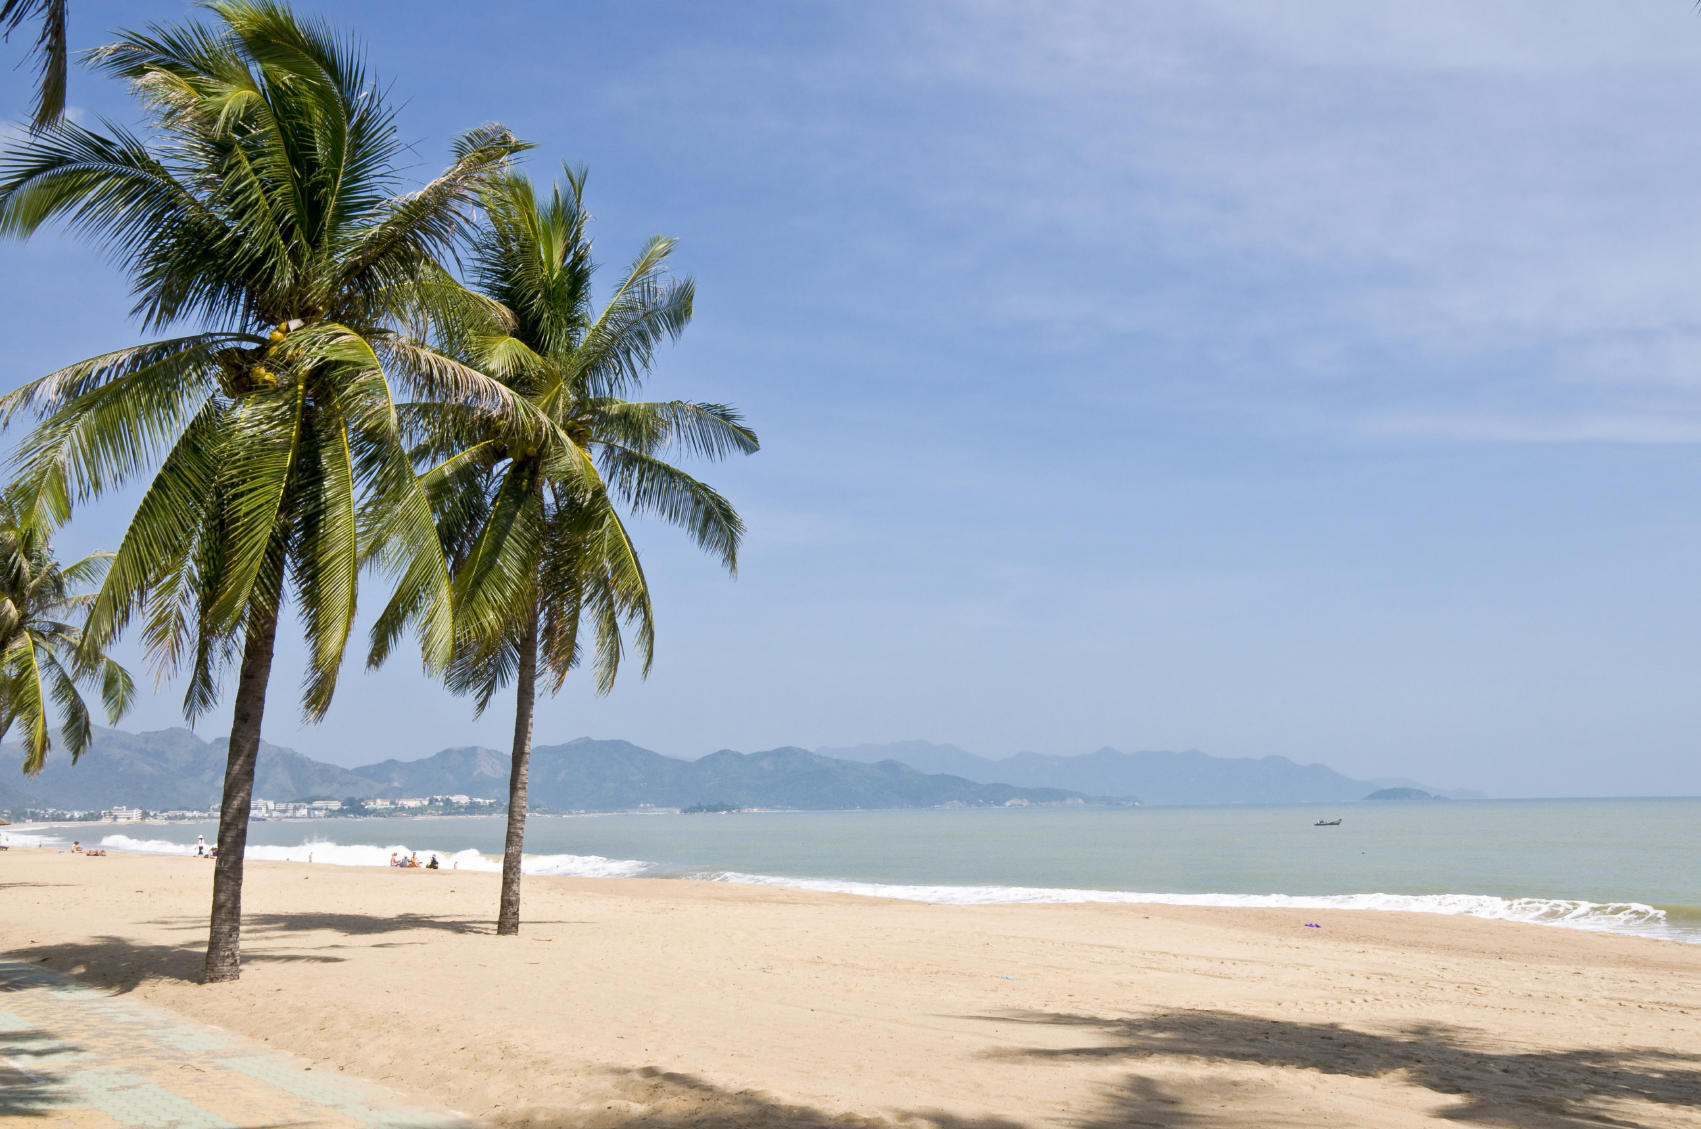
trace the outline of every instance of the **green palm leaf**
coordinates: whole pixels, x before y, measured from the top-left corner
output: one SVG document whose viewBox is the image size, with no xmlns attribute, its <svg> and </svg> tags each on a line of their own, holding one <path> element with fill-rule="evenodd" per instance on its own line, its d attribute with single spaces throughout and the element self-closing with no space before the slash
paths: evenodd
<svg viewBox="0 0 1701 1129">
<path fill-rule="evenodd" d="M 66 97 L 67 62 L 67 0 L 5 0 L 0 7 L 0 33 L 7 38 L 30 17 L 39 17 L 42 24 L 32 51 L 39 57 L 39 85 L 30 128 L 40 131 L 59 120 L 64 112 Z"/>
<path fill-rule="evenodd" d="M 0 497 L 0 740 L 16 726 L 21 730 L 25 752 L 22 771 L 32 775 L 43 768 L 51 748 L 49 712 L 58 712 L 61 740 L 74 763 L 86 750 L 93 735 L 89 714 L 80 692 L 83 685 L 98 686 L 109 721 L 115 722 L 129 709 L 135 689 L 128 673 L 97 648 L 89 648 L 81 632 L 66 620 L 87 610 L 93 595 L 84 589 L 101 580 L 109 562 L 106 554 L 95 554 L 62 567 L 53 556 L 47 536 L 25 518 L 15 488 Z"/>
<path fill-rule="evenodd" d="M 630 403 L 618 397 L 640 386 L 661 343 L 678 336 L 692 316 L 693 285 L 666 272 L 675 241 L 659 236 L 647 244 L 600 311 L 593 305 L 584 173 L 569 170 L 566 182 L 542 198 L 527 179 L 511 174 L 491 179 L 482 196 L 486 220 L 472 237 L 468 270 L 480 290 L 511 312 L 506 331 L 440 334 L 440 350 L 500 381 L 544 422 L 542 428 L 522 412 L 463 398 L 459 405 L 425 404 L 401 412 L 438 522 L 438 534 L 455 571 L 455 652 L 445 676 L 451 689 L 472 695 L 480 715 L 503 685 L 516 687 L 516 723 L 499 933 L 516 933 L 531 719 L 540 665 L 548 689 L 557 691 L 587 651 L 594 652 L 596 688 L 609 692 L 632 643 L 647 675 L 654 653 L 654 616 L 645 572 L 619 511 L 648 513 L 681 527 L 732 570 L 744 525 L 727 499 L 663 458 L 674 453 L 713 459 L 757 450 L 757 438 L 731 407 L 684 402 Z M 398 595 L 381 615 L 374 633 L 374 661 L 386 654 L 416 605 Z M 461 378 L 450 369 L 415 366 L 443 381 Z M 593 638 L 585 645 L 579 630 L 588 624 Z"/>
<path fill-rule="evenodd" d="M 355 611 L 359 573 L 367 563 L 396 577 L 398 602 L 434 666 L 446 667 L 455 640 L 450 574 L 396 395 L 468 405 L 542 445 L 553 441 L 547 417 L 503 382 L 422 342 L 502 335 L 512 322 L 498 303 L 460 287 L 439 260 L 469 228 L 482 190 L 524 146 L 498 125 L 481 126 L 456 140 L 452 166 L 417 191 L 402 192 L 397 163 L 403 152 L 388 99 L 353 43 L 269 0 L 214 0 L 205 21 L 125 32 L 90 56 L 95 67 L 128 82 L 148 120 L 146 131 L 52 125 L 0 156 L 0 234 L 25 237 L 52 222 L 89 236 L 125 265 L 143 327 L 183 326 L 175 337 L 105 353 L 47 376 L 0 401 L 0 422 L 24 411 L 40 422 L 18 448 L 21 512 L 41 530 L 68 518 L 79 504 L 143 473 L 153 475 L 91 609 L 71 673 L 98 679 L 108 704 L 128 701 L 129 685 L 98 654 L 140 614 L 148 657 L 162 675 L 188 668 L 184 712 L 193 718 L 216 702 L 225 673 L 238 662 L 207 977 L 235 977 L 248 806 L 278 619 L 287 598 L 299 609 L 309 655 L 301 705 L 310 720 L 329 709 Z"/>
</svg>

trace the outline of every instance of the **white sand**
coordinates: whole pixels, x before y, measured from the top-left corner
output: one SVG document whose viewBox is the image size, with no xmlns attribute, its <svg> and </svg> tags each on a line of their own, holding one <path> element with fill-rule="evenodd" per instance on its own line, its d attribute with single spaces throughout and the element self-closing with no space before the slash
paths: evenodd
<svg viewBox="0 0 1701 1129">
<path fill-rule="evenodd" d="M 611 1129 L 899 1123 L 982 1129 L 998 1126 L 1509 1126 L 1701 1126 L 1701 946 L 1435 915 L 1111 905 L 939 906 L 680 880 L 527 879 L 523 936 L 494 937 L 495 875 L 249 863 L 242 980 L 234 986 L 198 984 L 212 867 L 199 859 L 113 855 L 98 859 L 17 847 L 0 856 L 0 951 L 131 991 L 152 1002 L 499 1123 Z"/>
</svg>

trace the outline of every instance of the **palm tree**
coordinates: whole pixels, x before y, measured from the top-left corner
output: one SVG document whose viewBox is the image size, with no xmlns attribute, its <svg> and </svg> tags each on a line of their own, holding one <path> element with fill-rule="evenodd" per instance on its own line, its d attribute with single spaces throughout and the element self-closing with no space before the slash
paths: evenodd
<svg viewBox="0 0 1701 1129">
<path fill-rule="evenodd" d="M 31 129 L 40 130 L 59 120 L 64 113 L 66 93 L 67 57 L 66 31 L 67 21 L 66 0 L 4 0 L 0 5 L 0 34 L 9 40 L 12 32 L 34 15 L 40 18 L 42 24 L 32 51 L 39 56 L 40 85 L 32 115 Z"/>
<path fill-rule="evenodd" d="M 55 219 L 102 240 L 128 268 L 145 330 L 188 324 L 187 333 L 96 355 L 43 377 L 0 400 L 0 422 L 25 409 L 42 420 L 17 450 L 21 508 L 38 524 L 67 519 L 75 504 L 153 472 L 83 628 L 86 655 L 115 638 L 140 612 L 144 645 L 162 678 L 187 669 L 185 713 L 192 720 L 215 702 L 225 670 L 238 666 L 206 963 L 208 982 L 238 977 L 242 873 L 253 778 L 280 610 L 293 598 L 309 648 L 301 702 L 308 721 L 328 710 L 354 615 L 357 577 L 365 563 L 390 572 L 413 607 L 427 664 L 442 669 L 454 643 L 450 583 L 426 496 L 416 479 L 391 386 L 413 400 L 454 401 L 505 417 L 521 436 L 537 413 L 506 387 L 422 344 L 432 327 L 462 318 L 496 333 L 498 310 L 452 281 L 437 260 L 469 223 L 479 187 L 521 147 L 504 129 L 487 125 L 458 139 L 451 167 L 419 190 L 398 195 L 396 163 L 401 147 L 384 97 L 354 47 L 270 0 L 218 0 L 207 23 L 126 33 L 91 56 L 98 67 L 129 81 L 156 131 L 150 142 L 112 126 L 104 136 L 61 122 L 0 157 L 0 233 L 25 236 Z"/>
<path fill-rule="evenodd" d="M 79 685 L 98 685 L 109 724 L 117 721 L 132 704 L 134 688 L 129 672 L 98 649 L 85 649 L 81 630 L 69 621 L 85 612 L 94 594 L 83 590 L 100 582 L 110 554 L 96 553 L 64 567 L 53 557 L 47 536 L 20 519 L 11 495 L 0 495 L 0 741 L 17 725 L 24 732 L 24 774 L 40 773 L 52 744 L 48 726 L 49 697 L 61 716 L 60 736 L 74 764 L 87 749 L 93 736 L 89 715 Z"/>
<path fill-rule="evenodd" d="M 616 504 L 678 524 L 733 572 L 743 523 L 727 499 L 664 459 L 672 451 L 712 458 L 758 450 L 757 437 L 731 408 L 713 403 L 627 401 L 649 371 L 657 344 L 680 334 L 692 315 L 693 284 L 665 272 L 674 240 L 657 236 L 646 245 L 599 314 L 593 307 L 591 245 L 583 202 L 584 173 L 568 170 L 567 183 L 540 201 L 528 179 L 511 173 L 494 180 L 482 197 L 486 218 L 472 242 L 470 271 L 475 287 L 510 311 L 515 322 L 509 334 L 458 337 L 451 348 L 512 387 L 554 424 L 551 433 L 518 434 L 507 417 L 481 409 L 427 409 L 418 420 L 428 439 L 417 454 L 431 467 L 423 475 L 455 573 L 457 644 L 447 681 L 456 692 L 472 692 L 480 714 L 500 687 L 514 683 L 516 704 L 507 828 L 497 933 L 517 934 L 533 715 L 540 663 L 550 692 L 556 692 L 581 655 L 580 626 L 587 618 L 594 627 L 598 690 L 611 690 L 623 655 L 622 624 L 633 630 L 646 675 L 653 656 L 653 613 L 645 576 Z M 412 610 L 399 599 L 379 618 L 377 660 Z"/>
</svg>

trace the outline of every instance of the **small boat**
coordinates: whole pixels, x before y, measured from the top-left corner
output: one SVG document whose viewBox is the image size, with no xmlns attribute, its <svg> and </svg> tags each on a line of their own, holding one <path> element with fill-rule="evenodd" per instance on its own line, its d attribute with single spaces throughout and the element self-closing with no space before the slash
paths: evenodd
<svg viewBox="0 0 1701 1129">
<path fill-rule="evenodd" d="M 1341 818 L 1337 818 L 1333 820 L 1319 820 L 1313 825 L 1318 827 L 1335 826 L 1339 826 L 1343 823 Z"/>
</svg>

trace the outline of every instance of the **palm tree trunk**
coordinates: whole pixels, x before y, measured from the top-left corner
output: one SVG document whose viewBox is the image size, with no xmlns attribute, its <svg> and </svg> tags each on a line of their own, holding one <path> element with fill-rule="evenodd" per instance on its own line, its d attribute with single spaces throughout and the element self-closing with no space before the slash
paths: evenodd
<svg viewBox="0 0 1701 1129">
<path fill-rule="evenodd" d="M 534 607 L 520 644 L 519 665 L 516 681 L 516 707 L 505 845 L 497 935 L 517 935 L 519 931 L 521 868 L 527 807 L 527 789 L 532 736 L 539 632 L 539 615 Z"/>
<path fill-rule="evenodd" d="M 220 814 L 208 950 L 206 954 L 204 980 L 208 983 L 235 980 L 240 976 L 240 937 L 243 866 L 262 719 L 275 642 L 278 613 L 273 609 L 256 611 L 250 619 L 237 687 Z"/>
</svg>

